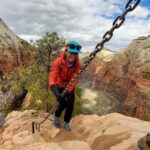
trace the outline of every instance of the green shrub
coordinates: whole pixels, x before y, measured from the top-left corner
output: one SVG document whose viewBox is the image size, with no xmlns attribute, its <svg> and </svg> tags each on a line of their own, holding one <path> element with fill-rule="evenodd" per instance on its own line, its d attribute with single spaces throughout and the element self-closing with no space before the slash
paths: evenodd
<svg viewBox="0 0 150 150">
<path fill-rule="evenodd" d="M 51 109 L 51 103 L 55 101 L 55 98 L 52 92 L 49 92 L 47 89 L 48 78 L 49 74 L 47 73 L 46 68 L 38 64 L 33 64 L 29 63 L 28 65 L 20 67 L 17 69 L 15 75 L 14 73 L 14 78 L 11 86 L 11 90 L 16 93 L 19 94 L 21 94 L 25 88 L 32 96 L 32 100 L 31 98 L 29 109 L 39 109 L 37 110 L 43 109 L 45 103 L 47 102 L 50 106 L 49 106 L 50 108 L 48 109 Z M 77 88 L 76 91 L 76 95 L 75 106 L 73 115 L 76 115 L 81 113 L 82 111 L 82 103 L 81 99 L 82 91 L 80 88 Z M 41 103 L 38 102 L 41 101 Z"/>
<path fill-rule="evenodd" d="M 150 100 L 150 95 L 148 93 L 147 95 L 143 95 L 142 99 L 143 97 L 143 100 L 148 101 Z"/>
<path fill-rule="evenodd" d="M 145 114 L 143 119 L 146 121 L 150 121 L 150 110 L 148 110 Z"/>
<path fill-rule="evenodd" d="M 48 97 L 44 100 L 37 99 L 36 97 L 32 97 L 31 101 L 30 99 L 30 104 L 28 109 L 44 110 L 42 109 L 44 109 L 46 104 L 48 104 L 48 111 L 50 111 L 52 109 L 53 105 L 53 104 L 55 101 L 55 97 L 50 91 L 48 94 Z"/>
<path fill-rule="evenodd" d="M 5 115 L 9 114 L 12 110 L 10 106 L 6 105 L 8 106 L 6 106 L 1 110 L 0 111 L 1 112 L 5 114 Z"/>
<path fill-rule="evenodd" d="M 33 64 L 29 63 L 28 65 L 19 67 L 16 71 L 14 75 L 12 75 L 13 81 L 11 85 L 11 90 L 18 95 L 19 95 L 24 91 L 22 90 L 26 90 L 31 94 L 34 99 L 32 103 L 31 109 L 34 105 L 35 106 L 37 100 L 40 100 L 44 102 L 49 99 L 49 93 L 47 89 L 48 83 L 48 77 L 47 68 L 37 64 Z"/>
<path fill-rule="evenodd" d="M 82 105 L 81 94 L 82 96 L 82 89 L 80 88 L 76 88 L 76 92 L 75 101 L 74 109 L 73 116 L 77 115 L 82 113 L 83 110 Z"/>
<path fill-rule="evenodd" d="M 144 78 L 148 80 L 150 80 L 150 72 L 148 71 L 144 71 L 146 72 L 142 72 L 143 79 Z"/>
</svg>

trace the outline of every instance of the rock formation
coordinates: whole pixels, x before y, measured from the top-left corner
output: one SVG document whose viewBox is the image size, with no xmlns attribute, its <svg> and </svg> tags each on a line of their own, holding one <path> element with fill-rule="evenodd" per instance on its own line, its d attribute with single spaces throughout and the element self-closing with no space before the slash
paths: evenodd
<svg viewBox="0 0 150 150">
<path fill-rule="evenodd" d="M 150 108 L 150 36 L 146 36 L 148 37 L 141 37 L 137 39 L 136 39 L 126 48 L 122 49 L 114 54 L 109 61 L 105 62 L 96 58 L 89 66 L 83 74 L 83 78 L 81 78 L 81 83 L 87 81 L 87 82 L 91 81 L 91 86 L 100 91 L 105 91 L 106 95 L 110 95 L 111 93 L 110 100 L 111 101 L 115 103 L 113 110 L 114 111 L 122 112 L 123 113 L 127 115 L 143 118 Z M 111 99 L 112 94 L 113 95 L 113 99 Z M 88 79 L 84 78 L 88 76 Z"/>
<path fill-rule="evenodd" d="M 9 88 L 10 83 L 10 79 L 8 79 L 8 74 L 11 72 L 15 71 L 15 70 L 18 66 L 23 65 L 31 60 L 31 58 L 34 58 L 33 50 L 32 52 L 30 51 L 31 49 L 30 45 L 25 41 L 18 37 L 5 23 L 1 18 L 0 20 L 0 110 L 4 108 L 2 107 L 8 106 L 16 99 L 15 96 L 15 95 L 19 95 L 17 93 L 14 95 L 15 94 L 11 92 Z M 12 78 L 11 80 L 13 80 Z"/>
<path fill-rule="evenodd" d="M 150 123 L 133 118 L 125 116 L 120 114 L 114 113 L 103 116 L 93 115 L 81 115 L 74 117 L 71 121 L 72 132 L 65 131 L 63 128 L 61 130 L 54 127 L 52 123 L 48 119 L 41 127 L 40 133 L 36 131 L 33 135 L 31 127 L 32 121 L 40 121 L 46 114 L 41 112 L 37 112 L 32 110 L 27 110 L 29 111 L 19 112 L 15 111 L 9 114 L 5 120 L 4 126 L 0 131 L 0 149 L 3 150 L 46 150 L 72 150 L 70 149 L 77 150 L 137 150 L 137 141 L 146 134 L 149 130 Z"/>
<path fill-rule="evenodd" d="M 28 43 L 20 38 L 11 31 L 13 30 L 9 29 L 9 28 L 1 18 L 0 21 L 0 73 L 1 79 L 5 73 L 9 72 L 14 71 L 14 69 L 18 66 L 23 64 L 29 60 L 31 56 L 29 51 L 26 50 Z"/>
</svg>

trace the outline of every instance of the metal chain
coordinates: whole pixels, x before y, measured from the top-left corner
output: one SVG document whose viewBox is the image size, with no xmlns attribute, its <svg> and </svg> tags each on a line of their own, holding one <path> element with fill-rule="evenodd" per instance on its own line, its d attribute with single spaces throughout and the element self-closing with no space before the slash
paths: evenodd
<svg viewBox="0 0 150 150">
<path fill-rule="evenodd" d="M 112 28 L 106 32 L 103 36 L 103 37 L 102 41 L 97 44 L 94 51 L 89 55 L 88 59 L 84 62 L 83 66 L 77 73 L 74 77 L 68 84 L 66 88 L 64 90 L 61 95 L 64 96 L 67 92 L 69 88 L 79 77 L 82 72 L 89 64 L 95 57 L 97 53 L 101 51 L 103 48 L 105 43 L 109 41 L 113 36 L 113 33 L 114 31 L 122 26 L 125 20 L 125 17 L 128 13 L 129 12 L 133 11 L 139 4 L 142 1 L 140 0 L 134 0 L 135 2 L 136 3 L 132 4 L 133 0 L 128 0 L 128 1 L 125 7 L 125 11 L 120 15 L 116 17 L 117 18 L 113 21 L 112 26 Z"/>
<path fill-rule="evenodd" d="M 131 6 L 132 0 L 128 0 L 128 1 L 125 7 L 125 11 L 120 16 L 116 17 L 116 18 L 113 23 L 112 26 L 112 28 L 106 32 L 103 36 L 103 38 L 101 42 L 96 45 L 95 50 L 91 53 L 86 61 L 85 61 L 83 66 L 74 77 L 69 83 L 62 93 L 62 96 L 66 94 L 69 88 L 78 78 L 82 72 L 96 56 L 96 54 L 102 50 L 104 46 L 104 44 L 110 40 L 113 36 L 113 34 L 114 30 L 119 28 L 123 24 L 125 20 L 125 15 L 126 17 L 127 13 L 132 11 L 137 7 L 141 0 L 134 0 L 136 1 L 133 6 L 132 4 Z M 34 122 L 32 122 L 32 131 L 33 135 L 35 133 L 35 129 L 39 131 L 40 131 L 40 125 L 46 121 L 50 115 L 55 109 L 56 107 L 54 106 L 52 110 L 49 113 L 42 121 L 38 123 Z"/>
</svg>

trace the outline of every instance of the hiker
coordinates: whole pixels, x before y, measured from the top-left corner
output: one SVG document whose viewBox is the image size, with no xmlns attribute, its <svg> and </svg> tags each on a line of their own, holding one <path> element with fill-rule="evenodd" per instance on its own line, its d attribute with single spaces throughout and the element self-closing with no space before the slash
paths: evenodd
<svg viewBox="0 0 150 150">
<path fill-rule="evenodd" d="M 65 95 L 63 97 L 61 94 L 70 81 L 75 75 L 79 70 L 81 67 L 78 55 L 80 53 L 81 47 L 78 43 L 74 41 L 70 41 L 65 45 L 65 49 L 61 52 L 60 56 L 55 60 L 51 69 L 49 79 L 49 86 L 51 90 L 54 94 L 58 103 L 58 106 L 56 110 L 54 115 L 54 119 L 53 123 L 55 127 L 60 128 L 61 128 L 61 123 L 59 118 L 63 110 L 65 109 L 64 122 L 63 128 L 69 131 L 71 131 L 71 129 L 69 125 L 69 123 L 71 119 L 73 111 L 75 98 L 75 88 L 76 84 L 78 81 L 76 80 L 69 88 L 69 89 Z"/>
</svg>

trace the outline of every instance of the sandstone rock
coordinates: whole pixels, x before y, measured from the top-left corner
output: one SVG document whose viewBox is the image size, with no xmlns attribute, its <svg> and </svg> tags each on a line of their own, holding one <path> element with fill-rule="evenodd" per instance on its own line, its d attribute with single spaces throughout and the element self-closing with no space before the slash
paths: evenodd
<svg viewBox="0 0 150 150">
<path fill-rule="evenodd" d="M 11 79 L 7 76 L 10 72 L 14 72 L 16 69 L 18 67 L 25 64 L 35 57 L 34 56 L 33 52 L 28 51 L 29 48 L 29 46 L 28 42 L 25 41 L 20 38 L 6 25 L 4 21 L 0 18 L 0 108 L 3 109 L 10 106 L 15 100 L 16 103 L 16 99 L 20 96 L 18 95 L 17 94 L 15 98 L 15 94 L 11 92 L 9 86 L 13 79 Z"/>
<path fill-rule="evenodd" d="M 29 108 L 31 101 L 32 97 L 30 93 L 28 93 L 25 98 L 23 102 L 21 107 L 23 108 L 21 109 L 25 109 Z"/>
<path fill-rule="evenodd" d="M 19 126 L 15 126 L 15 128 L 13 129 L 17 130 L 21 127 Z"/>
<path fill-rule="evenodd" d="M 72 149 L 77 150 L 81 149 L 79 150 L 91 150 L 91 149 L 88 145 L 87 143 L 80 141 L 64 141 L 66 142 L 62 142 L 58 144 L 56 143 L 37 143 L 26 146 L 25 149 L 32 150 L 70 150 Z"/>
<path fill-rule="evenodd" d="M 32 114 L 32 110 L 29 111 L 19 112 L 16 111 L 9 114 L 5 124 L 2 132 L 0 132 L 0 149 L 5 150 L 11 150 L 9 149 L 18 150 L 27 150 L 25 149 L 34 150 L 49 150 L 53 149 L 62 150 L 72 150 L 70 149 L 79 150 L 102 150 L 100 149 L 109 150 L 136 150 L 137 146 L 137 141 L 146 134 L 149 130 L 150 123 L 145 121 L 140 120 L 135 118 L 128 117 L 120 114 L 114 113 L 103 116 L 93 115 L 81 115 L 77 116 L 72 119 L 70 124 L 72 128 L 72 132 L 68 132 L 63 129 L 59 130 L 53 126 L 53 123 L 47 120 L 43 125 L 42 123 L 40 132 L 36 131 L 35 134 L 32 134 L 31 129 L 31 125 L 32 121 L 38 122 L 42 120 L 42 115 L 43 117 L 47 114 L 41 113 L 37 113 L 36 118 Z M 20 128 L 16 130 L 15 129 L 16 126 L 19 126 Z M 27 124 L 23 124 L 24 121 Z M 10 119 L 15 121 L 10 121 Z M 17 119 L 15 120 L 15 116 Z"/>
<path fill-rule="evenodd" d="M 6 141 L 12 139 L 13 135 L 14 135 L 14 131 L 12 127 L 11 126 L 7 128 L 5 128 L 7 129 L 2 132 L 2 137 L 3 141 Z"/>
<path fill-rule="evenodd" d="M 22 150 L 27 150 L 25 149 L 32 150 L 62 150 L 62 148 L 56 143 L 34 143 L 36 144 L 32 144 L 25 146 L 26 147 Z"/>
<path fill-rule="evenodd" d="M 0 19 L 0 70 L 4 75 L 7 72 L 14 71 L 16 67 L 23 64 L 29 60 L 31 59 L 31 54 L 29 52 L 24 50 L 26 45 L 27 48 L 28 43 L 25 41 L 21 39 L 16 35 L 12 32 L 2 19 Z"/>
<path fill-rule="evenodd" d="M 110 103 L 100 105 L 99 109 L 103 109 L 103 107 L 112 106 L 107 112 L 108 113 L 113 111 L 120 112 L 124 114 L 137 117 L 143 119 L 145 115 L 149 111 L 150 107 L 150 77 L 149 79 L 150 71 L 150 36 L 146 37 L 138 38 L 131 42 L 131 44 L 126 48 L 122 49 L 114 54 L 112 58 L 109 62 L 105 62 L 97 58 L 95 58 L 87 68 L 83 74 L 83 76 L 81 79 L 81 84 L 85 83 L 90 81 L 90 85 L 89 88 L 93 88 L 100 92 L 104 91 L 104 97 L 108 98 Z M 101 97 L 100 100 L 101 102 Z"/>
<path fill-rule="evenodd" d="M 37 134 L 33 135 L 27 130 L 23 131 L 18 133 L 19 134 L 14 135 L 12 139 L 13 139 L 13 143 L 16 144 L 29 144 L 37 142 L 44 142 L 44 140 L 41 136 Z"/>
<path fill-rule="evenodd" d="M 47 123 L 45 123 L 45 124 L 41 126 L 41 134 L 43 135 L 47 135 L 49 139 L 50 138 L 51 139 L 58 135 L 60 133 L 60 129 L 54 127 L 53 124 Z"/>
<path fill-rule="evenodd" d="M 112 59 L 115 52 L 110 50 L 106 48 L 103 48 L 99 54 L 98 52 L 96 56 L 101 59 L 103 60 L 101 61 L 108 62 L 112 60 L 110 59 Z M 90 54 L 90 52 L 83 52 L 79 55 L 80 59 L 84 59 L 83 60 L 89 56 Z"/>
<path fill-rule="evenodd" d="M 90 146 L 85 142 L 81 141 L 71 141 L 67 140 L 69 141 L 62 142 L 59 144 L 62 149 L 67 150 L 71 150 L 73 148 L 75 150 L 80 150 L 78 149 L 83 150 L 91 150 Z"/>
</svg>

